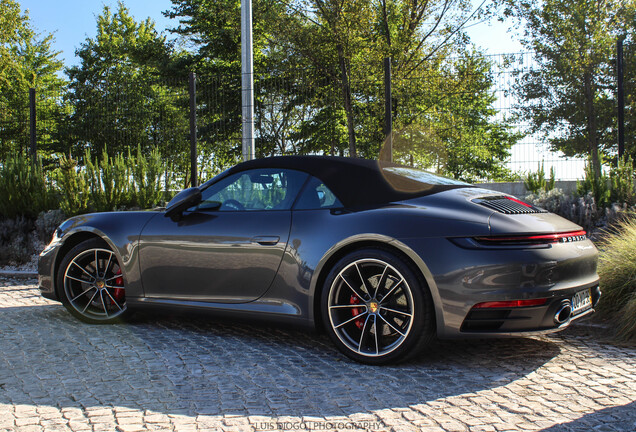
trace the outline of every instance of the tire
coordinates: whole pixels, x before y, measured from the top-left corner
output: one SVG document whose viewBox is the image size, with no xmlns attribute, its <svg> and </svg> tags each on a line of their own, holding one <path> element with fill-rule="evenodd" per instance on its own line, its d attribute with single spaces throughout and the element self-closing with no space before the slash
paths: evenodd
<svg viewBox="0 0 636 432">
<path fill-rule="evenodd" d="M 383 249 L 369 248 L 354 251 L 341 258 L 330 271 L 321 294 L 321 312 L 326 331 L 339 350 L 350 358 L 362 363 L 376 365 L 403 361 L 416 354 L 431 341 L 435 332 L 434 310 L 431 296 L 425 281 L 413 267 L 396 255 Z"/>
<path fill-rule="evenodd" d="M 82 242 L 70 250 L 64 257 L 57 271 L 56 280 L 57 293 L 62 303 L 71 314 L 82 321 L 93 324 L 105 324 L 118 322 L 128 314 L 125 298 L 125 285 L 121 267 L 116 255 L 103 240 L 94 238 Z"/>
</svg>

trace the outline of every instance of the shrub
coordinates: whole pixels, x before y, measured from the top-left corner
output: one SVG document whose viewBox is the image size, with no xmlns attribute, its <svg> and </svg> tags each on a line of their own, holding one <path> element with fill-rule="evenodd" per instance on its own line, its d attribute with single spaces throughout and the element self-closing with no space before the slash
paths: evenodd
<svg viewBox="0 0 636 432">
<path fill-rule="evenodd" d="M 636 204 L 636 181 L 633 161 L 629 155 L 618 159 L 617 166 L 611 169 L 610 173 L 611 193 L 611 198 L 612 202 L 625 203 L 629 205 L 632 205 Z"/>
<path fill-rule="evenodd" d="M 577 191 L 580 196 L 585 196 L 591 193 L 597 206 L 600 207 L 605 207 L 609 205 L 611 201 L 610 179 L 604 174 L 597 178 L 594 172 L 591 161 L 586 164 L 584 171 L 584 179 L 577 183 Z"/>
<path fill-rule="evenodd" d="M 34 225 L 32 220 L 24 216 L 19 216 L 15 218 L 0 220 L 0 265 L 13 264 L 21 264 L 30 260 L 35 250 L 36 239 L 34 237 L 33 229 Z"/>
<path fill-rule="evenodd" d="M 573 196 L 565 195 L 561 189 L 554 189 L 547 192 L 542 190 L 537 194 L 531 194 L 525 197 L 526 201 L 533 205 L 540 207 L 557 214 L 583 227 L 589 232 L 593 231 L 595 227 L 599 222 L 604 214 L 597 206 L 593 195 L 589 193 L 583 196 Z"/>
<path fill-rule="evenodd" d="M 126 163 L 124 157 L 120 154 L 110 158 L 105 148 L 102 153 L 101 159 L 91 160 L 90 151 L 86 150 L 85 159 L 86 164 L 84 173 L 90 194 L 89 205 L 92 211 L 112 211 L 117 209 L 117 208 L 130 205 L 132 195 L 134 188 L 130 174 L 131 170 Z M 136 162 L 129 157 L 128 160 L 132 165 Z"/>
<path fill-rule="evenodd" d="M 35 228 L 37 236 L 40 242 L 47 244 L 52 237 L 55 230 L 65 219 L 64 213 L 60 210 L 55 210 L 50 210 L 46 212 L 41 212 L 35 222 Z"/>
<path fill-rule="evenodd" d="M 29 156 L 16 155 L 7 157 L 0 167 L 0 212 L 0 217 L 12 219 L 22 215 L 28 218 L 35 219 L 40 212 L 56 207 L 56 201 L 51 184 L 47 181 L 39 157 L 34 163 Z"/>
<path fill-rule="evenodd" d="M 630 217 L 625 219 L 614 228 L 618 231 L 613 234 L 607 234 L 599 244 L 600 254 L 598 273 L 600 277 L 603 294 L 598 305 L 599 316 L 611 319 L 615 323 L 617 335 L 620 339 L 632 341 L 636 340 L 636 218 L 633 213 Z"/>
<path fill-rule="evenodd" d="M 64 155 L 60 160 L 60 167 L 56 173 L 56 182 L 61 194 L 59 205 L 63 213 L 69 216 L 72 216 L 85 213 L 89 211 L 88 204 L 90 190 L 86 180 L 86 176 L 78 167 L 77 161 Z"/>
<path fill-rule="evenodd" d="M 524 184 L 527 190 L 533 194 L 537 194 L 541 191 L 549 191 L 554 189 L 555 183 L 555 172 L 554 167 L 551 167 L 550 173 L 550 177 L 547 181 L 545 177 L 544 163 L 542 162 L 538 165 L 538 169 L 536 173 L 528 172 L 524 180 Z"/>
<path fill-rule="evenodd" d="M 138 145 L 136 157 L 129 156 L 129 160 L 133 161 L 132 166 L 132 173 L 134 181 L 134 190 L 133 201 L 135 205 L 141 208 L 150 208 L 158 204 L 163 201 L 163 195 L 161 180 L 161 175 L 166 172 L 164 163 L 159 152 L 156 148 L 150 151 L 146 157 L 142 152 Z"/>
</svg>

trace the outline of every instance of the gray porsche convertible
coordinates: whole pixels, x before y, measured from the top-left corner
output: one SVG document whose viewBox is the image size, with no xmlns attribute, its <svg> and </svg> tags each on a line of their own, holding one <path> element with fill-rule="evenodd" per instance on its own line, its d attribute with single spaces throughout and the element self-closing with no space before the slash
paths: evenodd
<svg viewBox="0 0 636 432">
<path fill-rule="evenodd" d="M 374 364 L 404 360 L 426 346 L 434 338 L 518 336 L 562 330 L 574 320 L 590 314 L 600 297 L 596 249 L 580 226 L 510 196 L 408 167 L 360 159 L 310 156 L 291 156 L 251 160 L 229 169 L 199 187 L 186 189 L 175 196 L 166 208 L 149 211 L 101 213 L 73 217 L 60 225 L 39 260 L 39 284 L 43 297 L 61 301 L 71 314 L 88 323 L 108 323 L 120 320 L 133 310 L 162 307 L 183 310 L 200 310 L 233 317 L 258 318 L 324 329 L 339 349 L 353 360 Z"/>
</svg>

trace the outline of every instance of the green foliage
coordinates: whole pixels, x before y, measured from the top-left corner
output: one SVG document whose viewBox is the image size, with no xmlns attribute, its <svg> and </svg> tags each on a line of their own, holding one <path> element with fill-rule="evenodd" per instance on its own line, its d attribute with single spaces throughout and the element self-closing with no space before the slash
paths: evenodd
<svg viewBox="0 0 636 432">
<path fill-rule="evenodd" d="M 629 155 L 628 155 L 618 159 L 617 166 L 610 170 L 611 192 L 611 198 L 612 202 L 625 203 L 629 205 L 633 205 L 636 204 L 636 173 L 632 159 Z"/>
<path fill-rule="evenodd" d="M 90 199 L 89 200 L 91 207 L 94 211 L 114 211 L 120 206 L 129 204 L 131 199 L 131 194 L 134 192 L 130 174 L 131 169 L 125 162 L 123 155 L 119 154 L 113 157 L 109 157 L 106 147 L 102 153 L 101 158 L 93 161 L 89 152 L 87 149 L 84 157 L 85 163 L 85 169 L 84 173 L 88 186 Z M 132 165 L 135 161 L 128 157 L 128 159 Z"/>
<path fill-rule="evenodd" d="M 61 198 L 60 207 L 64 213 L 70 216 L 90 212 L 113 211 L 126 208 L 137 208 L 146 209 L 164 202 L 164 184 L 171 184 L 169 178 L 163 185 L 161 180 L 167 171 L 167 167 L 156 148 L 151 149 L 146 156 L 139 146 L 134 156 L 128 150 L 126 158 L 121 154 L 110 157 L 107 150 L 103 149 L 101 157 L 93 159 L 87 150 L 85 154 L 85 168 L 78 168 L 77 161 L 65 156 L 60 161 L 60 167 L 57 173 L 57 183 L 60 190 Z"/>
<path fill-rule="evenodd" d="M 77 51 L 81 63 L 66 70 L 70 78 L 69 91 L 66 96 L 72 109 L 66 119 L 66 147 L 57 150 L 68 152 L 68 144 L 73 157 L 82 158 L 86 148 L 90 149 L 92 157 L 102 157 L 103 150 L 107 149 L 110 156 L 135 152 L 139 145 L 144 153 L 158 147 L 164 158 L 172 160 L 176 170 L 182 172 L 187 170 L 187 157 L 183 151 L 188 145 L 188 117 L 187 70 L 179 70 L 180 80 L 170 79 L 174 63 L 178 58 L 164 36 L 158 32 L 150 18 L 137 23 L 121 1 L 114 12 L 106 5 L 97 19 L 97 35 L 93 38 L 87 38 Z"/>
<path fill-rule="evenodd" d="M 384 141 L 383 58 L 391 55 L 393 67 L 395 160 L 427 168 L 465 180 L 508 178 L 510 173 L 502 166 L 510 148 L 520 137 L 495 118 L 493 80 L 490 74 L 491 65 L 482 54 L 465 50 L 467 40 L 460 29 L 471 9 L 467 2 L 450 2 L 442 8 L 431 2 L 394 1 L 382 4 L 358 0 L 344 2 L 304 0 L 295 3 L 254 0 L 254 70 L 263 72 L 255 81 L 255 115 L 258 131 L 256 147 L 258 157 L 279 154 L 313 154 L 352 155 L 373 159 L 378 158 Z M 165 16 L 179 19 L 180 24 L 174 31 L 194 43 L 198 51 L 184 59 L 186 65 L 203 74 L 219 76 L 219 88 L 238 88 L 238 83 L 224 77 L 238 76 L 240 69 L 240 1 L 173 0 L 173 7 Z M 198 117 L 201 144 L 206 166 L 218 169 L 236 161 L 240 154 L 240 123 L 232 120 L 240 118 L 240 99 L 215 90 L 207 110 Z M 215 128 L 222 120 L 224 125 L 220 133 Z"/>
<path fill-rule="evenodd" d="M 522 102 L 518 113 L 525 119 L 530 119 L 532 132 L 542 132 L 555 150 L 560 150 L 568 156 L 576 155 L 590 157 L 595 178 L 601 177 L 601 154 L 609 155 L 616 144 L 615 89 L 615 47 L 617 38 L 627 34 L 628 41 L 632 41 L 636 23 L 634 17 L 636 2 L 625 2 L 617 0 L 600 1 L 578 0 L 559 0 L 531 1 L 500 0 L 506 6 L 504 15 L 517 17 L 520 23 L 526 26 L 523 44 L 535 53 L 539 67 L 520 76 L 517 90 Z M 625 68 L 627 84 L 636 78 L 636 69 Z M 634 110 L 627 110 L 627 124 L 633 124 Z M 625 59 L 633 62 L 629 55 Z"/>
<path fill-rule="evenodd" d="M 491 64 L 486 57 L 475 52 L 466 52 L 455 58 L 440 60 L 411 78 L 396 81 L 395 92 L 402 101 L 398 104 L 395 122 L 396 135 L 394 139 L 394 160 L 406 164 L 413 165 L 470 182 L 486 179 L 497 180 L 510 177 L 511 173 L 504 166 L 510 149 L 522 136 L 512 132 L 505 122 L 495 119 L 496 111 L 493 106 L 496 99 L 493 90 L 494 81 L 490 73 Z"/>
<path fill-rule="evenodd" d="M 607 234 L 599 246 L 600 251 L 598 272 L 600 277 L 603 294 L 597 308 L 600 314 L 612 322 L 619 338 L 632 341 L 636 340 L 636 219 L 633 214 L 617 226 L 615 233 Z"/>
<path fill-rule="evenodd" d="M 598 207 L 605 207 L 609 205 L 611 201 L 610 179 L 603 173 L 599 176 L 596 175 L 594 170 L 592 161 L 590 160 L 586 165 L 584 171 L 584 180 L 577 182 L 577 192 L 580 196 L 584 196 L 590 193 L 593 197 Z"/>
<path fill-rule="evenodd" d="M 555 178 L 555 172 L 554 167 L 551 167 L 550 174 L 550 178 L 548 179 L 545 178 L 545 173 L 544 164 L 542 161 L 538 166 L 537 173 L 528 172 L 524 180 L 524 184 L 527 190 L 533 194 L 537 194 L 540 190 L 547 191 L 554 189 L 556 179 Z"/>
<path fill-rule="evenodd" d="M 56 174 L 56 183 L 60 191 L 60 208 L 65 215 L 72 216 L 88 212 L 89 210 L 88 205 L 90 193 L 90 189 L 83 172 L 79 170 L 77 161 L 64 155 L 60 158 L 60 167 Z"/>
<path fill-rule="evenodd" d="M 53 208 L 55 204 L 55 198 L 50 184 L 45 178 L 40 159 L 33 162 L 31 158 L 19 154 L 7 157 L 0 166 L 0 211 L 0 218 L 14 218 L 18 216 L 24 216 L 34 220 L 40 212 Z"/>
<path fill-rule="evenodd" d="M 149 208 L 158 205 L 163 199 L 162 185 L 160 180 L 162 173 L 167 172 L 163 163 L 161 156 L 156 148 L 151 150 L 147 156 L 143 154 L 140 147 L 138 147 L 136 158 L 131 158 L 129 153 L 129 158 L 132 162 L 132 176 L 134 180 L 133 199 L 134 204 L 141 208 Z"/>
<path fill-rule="evenodd" d="M 36 102 L 38 109 L 38 119 L 46 119 L 56 117 L 62 108 L 59 102 L 59 96 L 64 88 L 65 82 L 58 75 L 62 68 L 62 62 L 58 57 L 59 53 L 53 50 L 53 34 L 39 34 L 32 28 L 28 15 L 20 13 L 20 5 L 12 0 L 0 0 L 0 121 L 3 125 L 0 129 L 0 161 L 18 152 L 23 152 L 28 146 L 29 87 L 36 89 Z M 58 125 L 55 121 L 46 128 L 40 124 L 37 131 L 39 137 L 47 140 L 58 131 Z M 50 149 L 44 148 L 45 153 Z"/>
</svg>

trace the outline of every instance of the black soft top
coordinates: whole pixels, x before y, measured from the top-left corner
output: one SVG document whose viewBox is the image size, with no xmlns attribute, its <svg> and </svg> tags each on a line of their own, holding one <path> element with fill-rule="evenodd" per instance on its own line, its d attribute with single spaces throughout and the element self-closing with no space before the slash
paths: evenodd
<svg viewBox="0 0 636 432">
<path fill-rule="evenodd" d="M 222 173 L 222 177 L 250 169 L 263 168 L 273 168 L 292 169 L 305 172 L 323 181 L 326 186 L 338 197 L 345 207 L 366 207 L 386 204 L 432 194 L 451 189 L 471 186 L 466 184 L 430 184 L 400 175 L 382 168 L 402 166 L 393 163 L 355 158 L 324 156 L 277 156 L 251 160 L 237 165 Z"/>
</svg>

